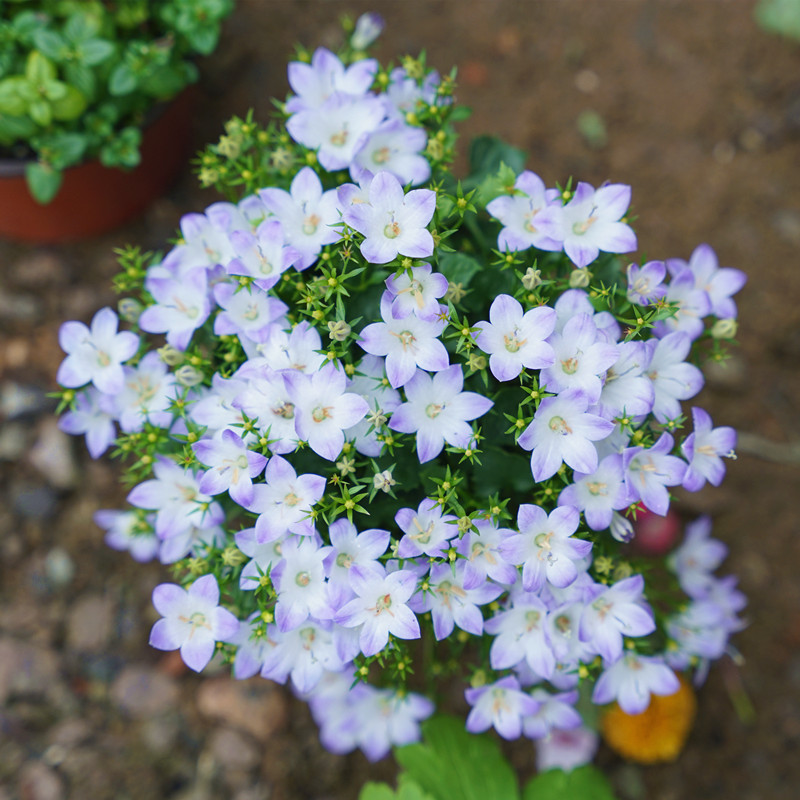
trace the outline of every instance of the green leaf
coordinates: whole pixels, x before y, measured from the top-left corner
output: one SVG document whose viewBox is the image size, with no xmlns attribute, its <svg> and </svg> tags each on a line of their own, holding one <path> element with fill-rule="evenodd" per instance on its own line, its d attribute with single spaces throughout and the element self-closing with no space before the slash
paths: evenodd
<svg viewBox="0 0 800 800">
<path fill-rule="evenodd" d="M 800 2 L 796 0 L 762 0 L 755 8 L 754 14 L 756 21 L 761 27 L 770 32 L 800 40 Z"/>
<path fill-rule="evenodd" d="M 483 264 L 475 258 L 463 253 L 456 252 L 454 253 L 444 253 L 439 256 L 439 269 L 445 276 L 449 282 L 456 283 L 461 283 L 464 287 L 468 286 L 473 276 L 485 267 Z"/>
<path fill-rule="evenodd" d="M 495 175 L 503 164 L 507 165 L 517 174 L 524 169 L 526 158 L 525 152 L 504 142 L 497 138 L 490 136 L 478 136 L 471 143 L 469 154 L 470 173 L 469 178 L 474 184 L 480 183 L 485 177 Z"/>
<path fill-rule="evenodd" d="M 137 77 L 127 64 L 121 62 L 112 72 L 109 79 L 109 92 L 113 95 L 117 96 L 129 94 L 136 89 L 137 83 Z"/>
<path fill-rule="evenodd" d="M 215 26 L 209 26 L 196 29 L 186 33 L 187 39 L 194 50 L 203 55 L 208 55 L 213 52 L 216 47 L 219 36 L 219 28 Z"/>
<path fill-rule="evenodd" d="M 151 74 L 140 82 L 140 89 L 147 94 L 158 98 L 167 99 L 172 97 L 182 90 L 186 84 L 183 76 L 179 70 L 174 67 L 165 66 L 157 69 Z"/>
<path fill-rule="evenodd" d="M 55 80 L 57 72 L 54 64 L 39 51 L 34 50 L 29 53 L 26 64 L 25 76 L 31 82 L 38 85 L 50 81 Z"/>
<path fill-rule="evenodd" d="M 589 764 L 569 772 L 558 769 L 548 770 L 537 775 L 524 787 L 523 800 L 587 800 L 615 800 L 615 796 L 609 783 L 601 771 Z"/>
<path fill-rule="evenodd" d="M 83 64 L 71 62 L 65 65 L 64 70 L 66 82 L 75 88 L 83 95 L 88 98 L 93 98 L 96 90 L 96 80 L 93 71 Z"/>
<path fill-rule="evenodd" d="M 84 111 L 87 105 L 87 101 L 85 96 L 73 86 L 66 85 L 66 94 L 59 99 L 52 101 L 51 105 L 53 116 L 56 120 L 66 121 L 78 118 Z"/>
<path fill-rule="evenodd" d="M 66 22 L 64 26 L 64 34 L 70 41 L 76 44 L 83 43 L 95 36 L 99 32 L 100 26 L 100 18 L 94 14 L 77 12 L 72 14 Z"/>
<path fill-rule="evenodd" d="M 28 108 L 28 112 L 31 118 L 35 122 L 42 127 L 46 127 L 50 124 L 52 117 L 52 112 L 50 104 L 46 101 L 40 100 L 31 103 Z"/>
<path fill-rule="evenodd" d="M 359 795 L 358 800 L 396 800 L 396 795 L 388 785 L 384 783 L 375 783 L 371 782 L 364 785 Z"/>
<path fill-rule="evenodd" d="M 68 50 L 66 42 L 63 37 L 54 31 L 43 29 L 38 29 L 33 35 L 33 39 L 36 47 L 46 56 L 56 61 L 61 61 L 66 51 Z"/>
<path fill-rule="evenodd" d="M 52 161 L 52 165 L 60 170 L 79 162 L 82 158 L 87 146 L 87 138 L 85 134 L 77 133 L 64 133 L 48 138 L 48 158 Z"/>
<path fill-rule="evenodd" d="M 91 39 L 81 44 L 79 50 L 83 63 L 88 66 L 94 66 L 104 61 L 112 55 L 114 51 L 114 47 L 110 42 L 100 39 Z"/>
<path fill-rule="evenodd" d="M 22 116 L 16 116 L 0 113 L 0 144 L 9 145 L 17 141 L 26 140 L 30 138 L 36 131 L 37 127 L 30 118 Z"/>
<path fill-rule="evenodd" d="M 41 204 L 47 204 L 54 198 L 60 187 L 63 177 L 62 172 L 44 163 L 37 162 L 26 165 L 26 180 L 32 196 Z"/>
<path fill-rule="evenodd" d="M 413 780 L 436 800 L 514 800 L 518 800 L 519 793 L 514 772 L 502 755 L 496 742 L 487 735 L 472 735 L 465 730 L 463 721 L 450 716 L 435 716 L 423 724 L 424 743 L 411 745 L 397 749 L 394 756 Z"/>
<path fill-rule="evenodd" d="M 21 82 L 25 80 L 18 77 L 13 77 L 0 82 L 0 114 L 7 114 L 20 117 L 26 113 L 28 105 L 26 101 L 20 95 L 18 91 Z"/>
</svg>

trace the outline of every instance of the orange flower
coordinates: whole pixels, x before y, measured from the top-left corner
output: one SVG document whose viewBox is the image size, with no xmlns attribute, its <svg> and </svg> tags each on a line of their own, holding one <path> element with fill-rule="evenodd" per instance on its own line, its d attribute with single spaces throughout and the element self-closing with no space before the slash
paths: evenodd
<svg viewBox="0 0 800 800">
<path fill-rule="evenodd" d="M 679 676 L 681 685 L 677 692 L 668 696 L 651 695 L 650 705 L 644 712 L 637 714 L 627 714 L 615 702 L 601 717 L 601 732 L 608 745 L 616 752 L 627 759 L 644 764 L 674 761 L 680 753 L 691 729 L 696 711 L 696 699 L 692 687 L 683 676 Z"/>
</svg>

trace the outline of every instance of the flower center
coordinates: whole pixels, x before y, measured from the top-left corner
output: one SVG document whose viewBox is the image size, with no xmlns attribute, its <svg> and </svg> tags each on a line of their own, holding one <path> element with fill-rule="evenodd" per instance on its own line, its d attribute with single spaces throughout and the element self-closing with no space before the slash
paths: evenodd
<svg viewBox="0 0 800 800">
<path fill-rule="evenodd" d="M 571 429 L 567 424 L 563 417 L 559 416 L 553 416 L 549 421 L 549 428 L 555 433 L 566 435 L 573 433 Z"/>
<path fill-rule="evenodd" d="M 347 553 L 341 553 L 336 557 L 336 562 L 337 566 L 342 567 L 348 569 L 352 566 L 353 562 L 353 556 Z"/>
<path fill-rule="evenodd" d="M 316 214 L 311 214 L 305 218 L 302 228 L 303 234 L 310 236 L 316 232 L 321 222 L 321 218 Z"/>
<path fill-rule="evenodd" d="M 539 627 L 539 622 L 541 618 L 541 613 L 536 610 L 530 610 L 525 613 L 525 618 L 528 631 L 532 630 Z"/>
<path fill-rule="evenodd" d="M 310 574 L 305 571 L 297 573 L 295 580 L 296 584 L 302 587 L 306 587 L 310 584 L 311 578 Z"/>
<path fill-rule="evenodd" d="M 345 145 L 348 139 L 349 135 L 349 131 L 344 127 L 343 129 L 333 134 L 330 138 L 330 143 L 335 146 L 340 147 Z"/>
<path fill-rule="evenodd" d="M 433 419 L 439 415 L 444 409 L 444 405 L 435 403 L 431 403 L 426 407 L 425 412 L 429 418 Z"/>
<path fill-rule="evenodd" d="M 517 329 L 513 333 L 504 335 L 503 339 L 505 348 L 508 352 L 515 353 L 519 351 L 526 343 L 528 339 L 519 339 Z"/>
<path fill-rule="evenodd" d="M 395 220 L 386 225 L 383 231 L 385 237 L 389 239 L 393 239 L 398 237 L 401 233 L 401 229 L 400 225 Z"/>
<path fill-rule="evenodd" d="M 579 365 L 579 361 L 577 357 L 571 357 L 561 361 L 562 367 L 563 372 L 570 375 L 574 374 L 578 369 Z"/>
<path fill-rule="evenodd" d="M 317 406 L 312 412 L 312 418 L 316 423 L 320 423 L 327 419 L 331 419 L 331 407 L 325 407 Z"/>
<path fill-rule="evenodd" d="M 603 496 L 607 496 L 608 493 L 607 488 L 607 484 L 602 482 L 596 481 L 590 481 L 592 482 L 587 482 L 586 486 L 590 493 L 594 496 L 602 495 Z"/>
<path fill-rule="evenodd" d="M 291 491 L 284 497 L 284 503 L 289 506 L 293 507 L 300 503 L 301 498 Z"/>
<path fill-rule="evenodd" d="M 392 601 L 391 594 L 388 593 L 377 599 L 375 609 L 377 614 L 389 609 L 392 605 Z"/>
<path fill-rule="evenodd" d="M 575 235 L 585 235 L 598 218 L 595 216 L 591 216 L 587 219 L 579 222 L 575 222 L 572 227 L 572 230 Z"/>
<path fill-rule="evenodd" d="M 281 405 L 272 409 L 273 414 L 287 420 L 294 418 L 294 405 L 288 401 Z"/>
<path fill-rule="evenodd" d="M 385 146 L 373 152 L 372 159 L 375 164 L 384 164 L 390 159 L 391 153 L 389 147 Z"/>
</svg>

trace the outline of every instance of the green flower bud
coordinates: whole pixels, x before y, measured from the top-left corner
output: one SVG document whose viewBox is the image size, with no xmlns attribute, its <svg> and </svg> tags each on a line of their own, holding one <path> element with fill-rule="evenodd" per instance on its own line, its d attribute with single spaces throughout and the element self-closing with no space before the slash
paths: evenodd
<svg viewBox="0 0 800 800">
<path fill-rule="evenodd" d="M 569 286 L 573 289 L 584 288 L 588 287 L 592 275 L 586 268 L 578 268 L 571 272 L 569 280 Z"/>
</svg>

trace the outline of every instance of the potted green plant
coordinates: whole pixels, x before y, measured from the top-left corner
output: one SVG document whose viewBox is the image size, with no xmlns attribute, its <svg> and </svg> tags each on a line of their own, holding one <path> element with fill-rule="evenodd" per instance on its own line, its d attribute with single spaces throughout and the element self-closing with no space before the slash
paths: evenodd
<svg viewBox="0 0 800 800">
<path fill-rule="evenodd" d="M 165 106 L 198 78 L 194 57 L 211 53 L 218 43 L 221 22 L 232 9 L 234 0 L 119 0 L 1 0 L 0 5 L 0 175 L 4 180 L 0 203 L 0 234 L 14 238 L 50 240 L 81 237 L 118 224 L 138 211 L 171 180 L 184 156 L 189 122 L 176 130 L 177 109 Z M 169 132 L 168 142 L 149 143 L 148 135 Z M 147 175 L 148 160 L 158 166 L 158 175 Z M 75 195 L 76 191 L 88 195 L 86 202 Z"/>
</svg>

